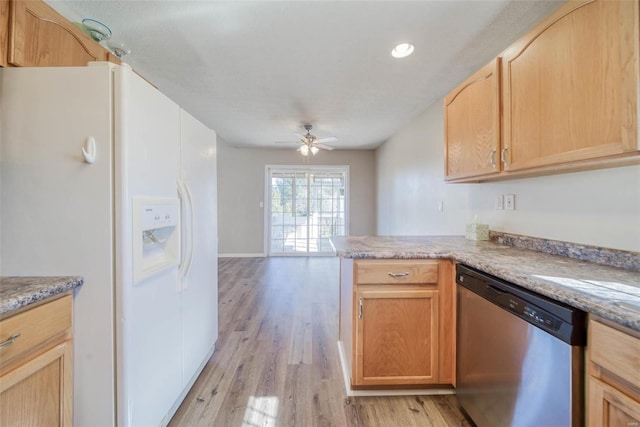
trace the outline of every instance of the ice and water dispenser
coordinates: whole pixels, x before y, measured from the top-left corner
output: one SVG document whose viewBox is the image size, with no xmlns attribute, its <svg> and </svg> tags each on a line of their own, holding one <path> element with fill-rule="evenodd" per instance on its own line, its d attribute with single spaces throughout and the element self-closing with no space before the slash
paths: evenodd
<svg viewBox="0 0 640 427">
<path fill-rule="evenodd" d="M 140 197 L 133 200 L 133 277 L 134 285 L 153 275 L 172 267 L 180 265 L 180 203 L 178 198 L 152 198 Z"/>
</svg>

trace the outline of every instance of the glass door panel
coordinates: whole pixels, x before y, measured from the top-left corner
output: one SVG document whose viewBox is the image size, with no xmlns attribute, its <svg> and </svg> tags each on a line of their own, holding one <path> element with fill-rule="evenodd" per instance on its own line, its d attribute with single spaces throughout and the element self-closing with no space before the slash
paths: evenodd
<svg viewBox="0 0 640 427">
<path fill-rule="evenodd" d="M 330 235 L 346 235 L 346 169 L 339 170 L 322 168 L 303 170 L 270 169 L 269 177 L 271 186 L 268 218 L 269 222 L 269 255 L 297 254 L 301 255 L 316 254 L 332 254 L 332 249 L 329 239 Z"/>
</svg>

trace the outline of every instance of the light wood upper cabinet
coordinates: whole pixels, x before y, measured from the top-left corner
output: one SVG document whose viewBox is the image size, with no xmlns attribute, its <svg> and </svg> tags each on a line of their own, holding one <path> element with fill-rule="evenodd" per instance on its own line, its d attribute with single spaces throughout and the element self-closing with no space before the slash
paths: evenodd
<svg viewBox="0 0 640 427">
<path fill-rule="evenodd" d="M 0 0 L 0 66 L 5 68 L 8 64 L 7 60 L 8 56 L 8 49 L 9 27 L 9 5 L 8 1 L 4 0 Z"/>
<path fill-rule="evenodd" d="M 72 406 L 73 371 L 72 354 L 72 295 L 67 295 L 62 297 L 0 320 L 0 350 L 0 426 L 71 426 L 73 417 Z"/>
<path fill-rule="evenodd" d="M 602 168 L 640 163 L 640 147 L 638 139 L 639 50 L 639 1 L 569 0 L 554 13 L 522 37 L 501 55 L 500 73 L 491 74 L 500 85 L 500 92 L 491 89 L 488 80 L 490 65 L 486 66 L 445 98 L 446 169 L 445 180 L 461 182 L 476 182 Z M 500 119 L 501 135 L 495 134 L 491 145 L 483 139 L 491 122 L 490 114 L 501 108 Z M 496 169 L 489 168 L 489 159 L 494 160 L 492 150 L 497 148 Z M 501 107 L 496 107 L 495 97 L 500 97 Z M 476 91 L 466 94 L 472 87 Z"/>
<path fill-rule="evenodd" d="M 503 54 L 504 122 L 504 134 L 503 147 L 507 161 L 505 170 L 515 170 L 621 154 L 638 150 L 637 130 L 638 64 L 638 1 L 582 1 L 569 3 L 559 11 L 521 39 Z"/>
<path fill-rule="evenodd" d="M 626 427 L 640 424 L 640 334 L 630 330 L 624 331 L 618 330 L 597 321 L 591 320 L 589 324 L 589 374 L 588 381 L 587 418 L 589 427 Z"/>
<path fill-rule="evenodd" d="M 42 1 L 21 1 L 9 1 L 10 13 L 10 31 L 8 57 L 8 62 L 15 66 L 83 66 L 92 61 L 105 61 L 109 59 L 108 51 Z"/>
<path fill-rule="evenodd" d="M 499 173 L 500 137 L 500 59 L 496 58 L 465 81 L 444 98 L 445 162 L 445 179 L 450 180 Z"/>
</svg>

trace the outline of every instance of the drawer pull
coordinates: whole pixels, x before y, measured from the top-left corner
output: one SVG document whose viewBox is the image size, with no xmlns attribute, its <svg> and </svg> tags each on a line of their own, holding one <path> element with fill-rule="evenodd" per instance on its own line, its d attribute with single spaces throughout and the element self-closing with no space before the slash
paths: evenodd
<svg viewBox="0 0 640 427">
<path fill-rule="evenodd" d="M 397 278 L 400 277 L 405 277 L 409 276 L 410 273 L 408 272 L 394 273 L 396 272 L 388 272 L 388 275 L 391 277 Z"/>
<path fill-rule="evenodd" d="M 12 335 L 9 339 L 1 343 L 0 344 L 0 349 L 2 349 L 14 343 L 18 337 L 20 337 L 21 334 L 19 333 L 15 333 L 17 334 Z"/>
</svg>

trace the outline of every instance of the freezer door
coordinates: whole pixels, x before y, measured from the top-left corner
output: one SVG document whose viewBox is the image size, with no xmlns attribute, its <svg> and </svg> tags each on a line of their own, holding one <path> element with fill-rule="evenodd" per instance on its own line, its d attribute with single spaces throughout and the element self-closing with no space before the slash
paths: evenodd
<svg viewBox="0 0 640 427">
<path fill-rule="evenodd" d="M 217 201 L 216 134 L 183 110 L 181 110 L 181 144 L 182 150 L 181 179 L 190 197 L 183 201 L 189 218 L 184 218 L 187 223 L 186 232 L 183 239 L 183 251 L 186 262 L 183 266 L 182 286 L 183 316 L 183 376 L 186 386 L 192 383 L 213 350 L 218 334 L 217 237 Z"/>
<path fill-rule="evenodd" d="M 133 237 L 132 218 L 134 214 L 133 200 L 140 198 L 177 199 L 176 181 L 179 175 L 180 153 L 180 107 L 126 67 L 120 67 L 115 74 L 115 123 L 117 236 L 116 255 L 117 283 L 116 287 L 118 364 L 118 426 L 157 426 L 165 423 L 171 408 L 182 392 L 182 308 L 177 266 L 165 269 L 134 284 L 132 264 Z"/>
<path fill-rule="evenodd" d="M 103 426 L 115 424 L 114 357 L 113 227 L 112 70 L 107 64 L 89 67 L 71 67 L 5 68 L 0 71 L 2 82 L 1 109 L 1 219 L 1 275 L 83 276 L 85 285 L 76 290 L 74 309 L 74 426 Z M 82 152 L 89 136 L 94 138 L 96 150 L 95 162 L 91 164 L 85 162 Z"/>
</svg>

